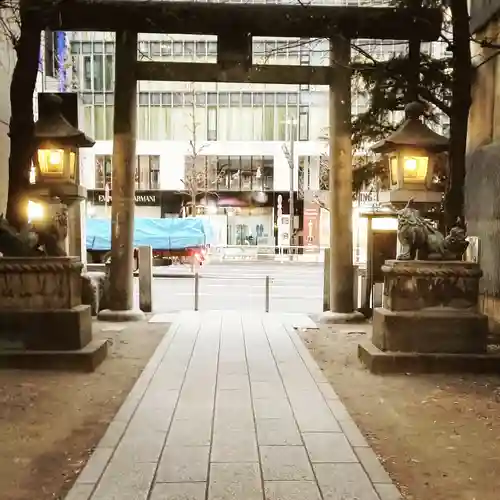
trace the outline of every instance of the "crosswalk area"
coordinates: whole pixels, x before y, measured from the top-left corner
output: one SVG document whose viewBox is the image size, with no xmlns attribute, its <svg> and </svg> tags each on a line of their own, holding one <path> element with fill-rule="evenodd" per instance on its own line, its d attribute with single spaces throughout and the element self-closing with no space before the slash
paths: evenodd
<svg viewBox="0 0 500 500">
<path fill-rule="evenodd" d="M 209 264 L 202 267 L 199 272 L 198 303 L 200 310 L 253 310 L 264 312 L 266 303 L 266 295 L 269 294 L 269 309 L 276 312 L 291 312 L 316 313 L 322 311 L 323 278 L 321 265 L 315 265 L 299 263 L 267 263 L 251 262 L 253 263 Z M 189 276 L 172 278 L 174 270 L 164 271 L 164 277 L 156 271 L 153 286 L 154 312 L 168 312 L 194 309 L 195 295 L 195 279 Z M 266 277 L 268 277 L 268 286 L 266 286 Z"/>
</svg>

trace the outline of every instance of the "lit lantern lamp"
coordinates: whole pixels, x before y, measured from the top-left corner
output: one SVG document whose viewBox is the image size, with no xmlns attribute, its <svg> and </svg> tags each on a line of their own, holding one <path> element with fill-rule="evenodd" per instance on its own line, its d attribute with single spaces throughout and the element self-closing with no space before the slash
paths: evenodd
<svg viewBox="0 0 500 500">
<path fill-rule="evenodd" d="M 415 102 L 408 105 L 405 110 L 406 117 L 404 122 L 392 135 L 378 143 L 371 149 L 375 152 L 384 154 L 388 160 L 390 181 L 390 189 L 380 193 L 379 200 L 383 203 L 390 203 L 396 206 L 407 203 L 411 197 L 416 203 L 435 204 L 440 203 L 443 194 L 433 181 L 435 174 L 439 155 L 448 149 L 448 139 L 436 133 L 424 124 L 421 118 L 426 107 L 421 103 Z"/>
<path fill-rule="evenodd" d="M 79 185 L 78 172 L 79 165 L 78 148 L 85 147 L 92 147 L 95 142 L 69 123 L 63 115 L 61 110 L 62 100 L 58 95 L 48 95 L 40 114 L 40 118 L 35 124 L 34 132 L 37 149 L 33 159 L 33 165 L 30 174 L 30 182 L 39 195 L 50 198 L 57 197 L 64 203 L 69 205 L 86 198 L 86 189 Z"/>
</svg>

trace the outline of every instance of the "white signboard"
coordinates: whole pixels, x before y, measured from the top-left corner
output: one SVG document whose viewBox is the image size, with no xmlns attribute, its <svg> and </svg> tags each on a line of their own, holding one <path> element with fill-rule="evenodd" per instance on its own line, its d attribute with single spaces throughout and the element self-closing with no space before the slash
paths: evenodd
<svg viewBox="0 0 500 500">
<path fill-rule="evenodd" d="M 290 246 L 290 215 L 281 215 L 278 219 L 278 246 Z"/>
</svg>

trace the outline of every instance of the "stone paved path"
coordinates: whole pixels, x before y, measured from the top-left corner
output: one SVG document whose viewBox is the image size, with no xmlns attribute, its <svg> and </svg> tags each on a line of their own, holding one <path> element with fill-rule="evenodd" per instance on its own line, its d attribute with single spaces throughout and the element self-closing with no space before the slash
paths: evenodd
<svg viewBox="0 0 500 500">
<path fill-rule="evenodd" d="M 292 327 L 306 325 L 310 321 L 306 316 L 212 311 L 200 313 L 186 312 L 177 314 L 171 335 L 162 342 L 99 444 L 65 500 L 400 500 L 399 493 Z"/>
</svg>

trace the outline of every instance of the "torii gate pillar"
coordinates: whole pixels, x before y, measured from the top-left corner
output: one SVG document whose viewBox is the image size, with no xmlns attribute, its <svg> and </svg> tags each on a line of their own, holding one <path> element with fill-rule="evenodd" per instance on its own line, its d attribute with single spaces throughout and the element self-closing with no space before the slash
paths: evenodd
<svg viewBox="0 0 500 500">
<path fill-rule="evenodd" d="M 136 75 L 133 70 L 137 60 L 137 50 L 138 34 L 130 31 L 118 31 L 116 35 L 115 87 L 114 100 L 114 131 L 112 177 L 111 253 L 108 299 L 109 308 L 100 312 L 97 318 L 109 321 L 131 321 L 144 319 L 144 313 L 134 309 L 133 266 L 133 247 L 135 196 L 136 145 L 137 83 Z"/>
<path fill-rule="evenodd" d="M 353 246 L 352 223 L 352 163 L 351 122 L 351 97 L 350 40 L 339 36 L 330 39 L 330 61 L 332 78 L 329 88 L 329 118 L 330 122 L 329 143 L 329 201 L 330 223 L 329 310 L 323 313 L 321 320 L 325 323 L 341 323 L 359 321 L 364 319 L 362 314 L 354 310 L 353 295 Z"/>
</svg>

